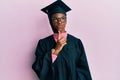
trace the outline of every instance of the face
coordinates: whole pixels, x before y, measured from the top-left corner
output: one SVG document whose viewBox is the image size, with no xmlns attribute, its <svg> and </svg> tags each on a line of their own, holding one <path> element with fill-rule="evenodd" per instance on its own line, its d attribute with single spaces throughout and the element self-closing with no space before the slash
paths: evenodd
<svg viewBox="0 0 120 80">
<path fill-rule="evenodd" d="M 62 13 L 56 13 L 52 15 L 52 22 L 53 26 L 56 30 L 61 32 L 65 32 L 65 28 L 67 20 L 66 19 L 66 15 Z"/>
</svg>

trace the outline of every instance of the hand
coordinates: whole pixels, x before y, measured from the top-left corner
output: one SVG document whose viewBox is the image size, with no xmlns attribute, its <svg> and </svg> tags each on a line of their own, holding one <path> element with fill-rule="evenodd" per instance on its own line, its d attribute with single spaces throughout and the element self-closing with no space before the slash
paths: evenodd
<svg viewBox="0 0 120 80">
<path fill-rule="evenodd" d="M 60 54 L 59 53 L 67 43 L 66 42 L 66 38 L 60 38 L 60 31 L 58 31 L 58 41 L 57 41 L 54 53 L 56 55 Z"/>
</svg>

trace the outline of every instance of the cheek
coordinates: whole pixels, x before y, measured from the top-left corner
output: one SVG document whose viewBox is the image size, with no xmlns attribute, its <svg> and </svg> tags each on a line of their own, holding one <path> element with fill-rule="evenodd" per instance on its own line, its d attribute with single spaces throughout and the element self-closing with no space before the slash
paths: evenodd
<svg viewBox="0 0 120 80">
<path fill-rule="evenodd" d="M 59 24 L 53 22 L 52 25 L 53 23 L 53 27 L 55 27 Z"/>
<path fill-rule="evenodd" d="M 63 24 L 64 28 L 66 26 L 66 22 L 64 22 Z"/>
<path fill-rule="evenodd" d="M 65 21 L 64 23 L 66 26 L 67 21 Z"/>
</svg>

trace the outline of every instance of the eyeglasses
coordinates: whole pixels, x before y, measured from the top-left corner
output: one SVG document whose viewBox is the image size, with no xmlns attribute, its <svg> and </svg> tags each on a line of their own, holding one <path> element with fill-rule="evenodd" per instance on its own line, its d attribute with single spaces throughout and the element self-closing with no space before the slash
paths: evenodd
<svg viewBox="0 0 120 80">
<path fill-rule="evenodd" d="M 66 20 L 66 16 L 62 16 L 64 17 L 58 18 L 53 17 L 52 20 L 54 22 L 58 22 L 59 21 L 64 22 Z"/>
</svg>

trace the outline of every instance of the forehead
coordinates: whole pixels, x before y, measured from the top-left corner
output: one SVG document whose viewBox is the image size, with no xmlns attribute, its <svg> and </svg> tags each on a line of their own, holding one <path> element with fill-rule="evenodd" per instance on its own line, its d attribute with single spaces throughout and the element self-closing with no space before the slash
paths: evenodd
<svg viewBox="0 0 120 80">
<path fill-rule="evenodd" d="M 65 14 L 61 13 L 56 13 L 51 16 L 53 17 L 59 17 L 57 18 L 65 16 Z"/>
</svg>

